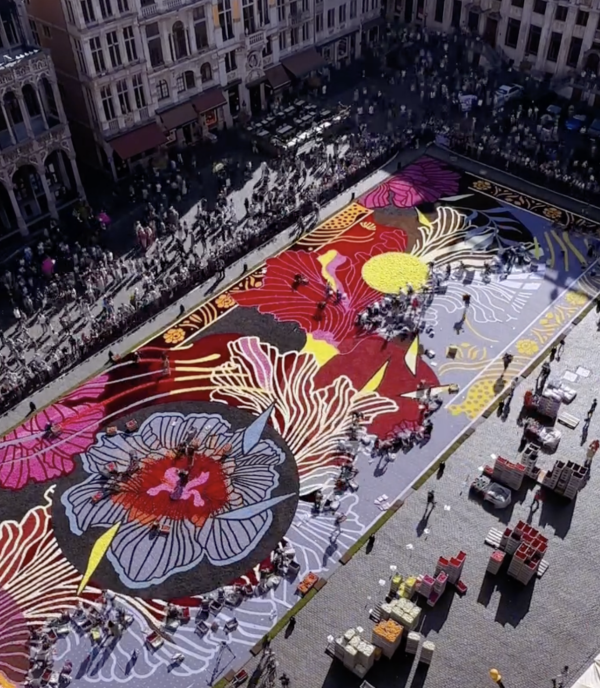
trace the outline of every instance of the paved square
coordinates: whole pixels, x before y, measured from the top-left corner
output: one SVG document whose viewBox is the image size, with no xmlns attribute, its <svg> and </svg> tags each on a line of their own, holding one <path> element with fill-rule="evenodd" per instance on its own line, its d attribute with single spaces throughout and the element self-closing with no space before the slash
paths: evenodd
<svg viewBox="0 0 600 688">
<path fill-rule="evenodd" d="M 585 240 L 556 228 L 578 222 L 570 213 L 424 157 L 362 197 L 244 279 L 144 345 L 137 352 L 8 433 L 0 445 L 0 486 L 19 497 L 0 502 L 6 591 L 35 584 L 35 595 L 18 594 L 7 603 L 18 649 L 2 666 L 8 681 L 23 681 L 28 663 L 27 624 L 42 626 L 53 611 L 96 599 L 103 589 L 116 592 L 116 603 L 133 620 L 122 637 L 97 645 L 88 633 L 70 629 L 57 643 L 57 668 L 67 656 L 74 664 L 73 683 L 123 682 L 142 688 L 167 676 L 173 686 L 206 685 L 247 660 L 249 649 L 295 604 L 297 580 L 282 580 L 236 606 L 217 610 L 215 628 L 201 635 L 194 622 L 202 596 L 225 584 L 257 584 L 278 542 L 294 553 L 302 577 L 310 571 L 329 578 L 342 555 L 465 429 L 473 425 L 499 392 L 581 313 L 600 286 Z M 430 440 L 386 460 L 361 449 L 357 490 L 333 495 L 340 470 L 339 442 L 347 438 L 354 413 L 360 413 L 369 432 L 382 438 L 420 426 L 420 388 L 429 387 L 443 398 Z M 387 294 L 421 290 L 433 272 L 439 293 L 410 305 L 420 334 L 366 330 L 355 324 L 360 313 Z M 332 515 L 313 513 L 315 491 L 337 498 L 345 521 L 337 528 Z M 191 620 L 174 630 L 164 628 L 167 601 L 191 608 Z M 436 517 L 454 523 L 454 502 L 441 500 Z M 525 249 L 509 270 L 499 257 L 507 248 Z M 164 641 L 155 651 L 144 641 L 157 630 Z M 176 653 L 183 653 L 183 663 L 172 665 Z M 504 352 L 512 355 L 505 372 Z"/>
</svg>

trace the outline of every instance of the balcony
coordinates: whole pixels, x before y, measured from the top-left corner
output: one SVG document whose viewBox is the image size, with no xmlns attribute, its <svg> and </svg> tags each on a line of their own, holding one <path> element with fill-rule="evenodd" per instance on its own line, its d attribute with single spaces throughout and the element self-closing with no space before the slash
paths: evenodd
<svg viewBox="0 0 600 688">
<path fill-rule="evenodd" d="M 141 17 L 145 19 L 158 15 L 177 11 L 185 7 L 197 4 L 203 0 L 154 0 L 152 4 L 148 4 L 141 6 L 140 11 Z"/>
<path fill-rule="evenodd" d="M 263 31 L 259 31 L 246 36 L 246 43 L 249 48 L 261 46 L 265 41 L 265 35 Z"/>
<path fill-rule="evenodd" d="M 303 23 L 309 19 L 310 13 L 302 11 L 304 12 L 298 12 L 295 14 L 291 14 L 289 20 L 291 26 L 297 26 Z"/>
</svg>

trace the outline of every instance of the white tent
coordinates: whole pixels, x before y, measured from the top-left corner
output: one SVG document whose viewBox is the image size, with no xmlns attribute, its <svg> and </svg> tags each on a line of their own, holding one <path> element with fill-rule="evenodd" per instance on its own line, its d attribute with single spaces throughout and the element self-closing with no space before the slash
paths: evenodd
<svg viewBox="0 0 600 688">
<path fill-rule="evenodd" d="M 600 688 L 600 655 L 597 655 L 591 665 L 579 678 L 573 685 L 572 688 Z"/>
</svg>

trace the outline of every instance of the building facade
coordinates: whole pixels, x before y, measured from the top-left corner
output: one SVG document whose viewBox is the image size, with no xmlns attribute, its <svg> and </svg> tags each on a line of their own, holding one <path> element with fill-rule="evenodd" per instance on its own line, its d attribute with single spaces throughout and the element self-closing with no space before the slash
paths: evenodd
<svg viewBox="0 0 600 688">
<path fill-rule="evenodd" d="M 0 242 L 18 232 L 26 236 L 36 223 L 43 223 L 51 217 L 58 218 L 59 210 L 80 198 L 84 197 L 69 129 L 57 83 L 56 75 L 50 55 L 34 45 L 28 30 L 27 18 L 21 8 L 12 2 L 0 2 Z"/>
<path fill-rule="evenodd" d="M 432 29 L 447 32 L 464 29 L 475 33 L 505 59 L 510 60 L 516 69 L 528 72 L 538 78 L 546 78 L 556 89 L 577 100 L 584 100 L 600 107 L 600 98 L 595 94 L 594 82 L 599 73 L 600 63 L 600 0 L 472 0 L 395 0 L 394 13 L 402 22 L 422 24 Z"/>
<path fill-rule="evenodd" d="M 28 11 L 32 27 L 42 46 L 49 49 L 55 57 L 59 80 L 64 90 L 75 143 L 96 156 L 96 163 L 111 170 L 115 178 L 143 158 L 170 145 L 190 143 L 210 134 L 211 130 L 233 125 L 240 113 L 259 114 L 277 94 L 296 80 L 328 63 L 339 67 L 360 55 L 363 33 L 373 40 L 381 14 L 380 0 L 28 0 Z"/>
</svg>

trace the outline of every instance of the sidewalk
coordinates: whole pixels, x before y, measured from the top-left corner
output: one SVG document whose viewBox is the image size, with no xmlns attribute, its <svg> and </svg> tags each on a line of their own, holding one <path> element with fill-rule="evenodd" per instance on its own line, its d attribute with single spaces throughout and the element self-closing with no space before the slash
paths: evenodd
<svg viewBox="0 0 600 688">
<path fill-rule="evenodd" d="M 96 375 L 108 364 L 108 349 L 122 354 L 133 349 L 173 323 L 180 319 L 180 305 L 184 306 L 186 313 L 196 308 L 201 304 L 221 291 L 225 291 L 244 275 L 244 263 L 250 272 L 256 269 L 270 256 L 283 250 L 293 242 L 295 228 L 290 228 L 265 245 L 244 257 L 225 271 L 225 278 L 219 284 L 222 288 L 215 293 L 211 293 L 216 284 L 214 279 L 196 288 L 185 297 L 148 321 L 142 326 L 112 344 L 102 351 L 47 385 L 32 396 L 19 404 L 0 418 L 0 433 L 5 433 L 23 420 L 29 410 L 29 402 L 34 401 L 39 411 L 86 380 Z M 423 150 L 407 149 L 382 168 L 336 198 L 321 209 L 321 221 L 336 213 L 349 203 L 353 193 L 358 197 L 385 179 L 396 171 L 397 161 L 401 162 L 403 167 L 412 162 L 422 154 Z"/>
</svg>

